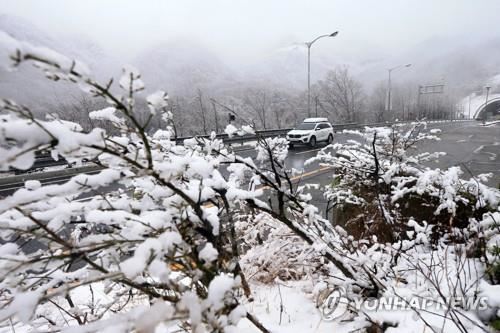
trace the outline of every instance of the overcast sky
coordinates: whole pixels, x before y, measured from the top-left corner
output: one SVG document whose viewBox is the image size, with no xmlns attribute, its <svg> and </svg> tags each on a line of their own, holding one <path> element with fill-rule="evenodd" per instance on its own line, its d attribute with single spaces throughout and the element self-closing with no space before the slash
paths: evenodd
<svg viewBox="0 0 500 333">
<path fill-rule="evenodd" d="M 499 34 L 498 15 L 500 11 L 500 0 L 407 0 L 377 1 L 331 0 L 327 1 L 301 0 L 213 0 L 209 1 L 199 0 L 81 0 L 1 0 L 0 12 L 25 18 L 50 33 L 83 34 L 99 43 L 108 51 L 125 58 L 133 57 L 142 50 L 159 42 L 189 39 L 200 42 L 227 60 L 247 60 L 267 53 L 274 49 L 311 39 L 318 35 L 338 30 L 341 34 L 333 41 L 322 41 L 322 47 L 334 50 L 344 57 L 359 57 L 360 53 L 372 51 L 376 54 L 390 54 L 412 46 L 433 37 L 455 38 L 462 41 L 472 41 L 490 38 Z"/>
</svg>

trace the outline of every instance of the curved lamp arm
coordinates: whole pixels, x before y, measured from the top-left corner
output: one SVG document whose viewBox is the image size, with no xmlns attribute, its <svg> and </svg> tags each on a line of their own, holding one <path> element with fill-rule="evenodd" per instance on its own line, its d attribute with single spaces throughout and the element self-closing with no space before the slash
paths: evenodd
<svg viewBox="0 0 500 333">
<path fill-rule="evenodd" d="M 325 37 L 334 37 L 338 35 L 338 31 L 336 31 L 330 34 L 321 35 L 317 37 L 310 42 L 306 42 L 305 44 L 310 48 L 313 44 L 314 43 L 318 40 Z"/>
</svg>

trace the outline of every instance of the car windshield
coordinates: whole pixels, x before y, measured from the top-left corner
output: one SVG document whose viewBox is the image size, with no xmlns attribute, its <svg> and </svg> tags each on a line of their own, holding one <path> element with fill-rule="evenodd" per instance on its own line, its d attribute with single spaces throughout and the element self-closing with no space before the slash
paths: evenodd
<svg viewBox="0 0 500 333">
<path fill-rule="evenodd" d="M 295 129 L 300 130 L 313 130 L 315 128 L 316 124 L 314 123 L 302 123 Z"/>
</svg>

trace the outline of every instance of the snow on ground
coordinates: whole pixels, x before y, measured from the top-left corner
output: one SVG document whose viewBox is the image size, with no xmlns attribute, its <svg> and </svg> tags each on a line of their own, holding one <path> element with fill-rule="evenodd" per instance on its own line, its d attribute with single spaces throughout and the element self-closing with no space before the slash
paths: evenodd
<svg viewBox="0 0 500 333">
<path fill-rule="evenodd" d="M 348 332 L 345 326 L 341 329 L 336 323 L 322 320 L 320 312 L 316 307 L 315 300 L 308 298 L 302 290 L 304 286 L 304 282 L 282 282 L 278 284 L 268 285 L 253 285 L 252 290 L 254 298 L 253 302 L 246 304 L 247 310 L 261 321 L 263 325 L 274 333 L 303 332 Z M 238 327 L 240 333 L 250 333 L 259 332 L 247 319 L 240 321 Z M 280 325 L 280 309 L 282 303 L 283 308 Z"/>
<path fill-rule="evenodd" d="M 500 124 L 500 120 L 494 120 L 496 121 L 492 121 L 486 122 L 482 125 L 484 126 L 491 126 L 496 124 Z"/>
<path fill-rule="evenodd" d="M 316 300 L 311 298 L 305 290 L 312 288 L 312 284 L 305 281 L 296 281 L 294 282 L 281 282 L 270 285 L 253 285 L 252 289 L 254 298 L 253 302 L 246 304 L 246 310 L 258 318 L 265 327 L 274 333 L 304 332 L 317 333 L 327 333 L 334 332 L 339 333 L 358 332 L 372 325 L 368 319 L 364 319 L 362 315 L 354 319 L 349 319 L 349 313 L 331 321 L 322 319 L 320 311 L 316 306 Z M 380 323 L 384 322 L 391 323 L 395 327 L 388 327 L 385 333 L 409 332 L 424 332 L 431 331 L 429 327 L 426 327 L 422 319 L 435 328 L 437 332 L 460 332 L 456 325 L 450 320 L 443 320 L 444 311 L 433 308 L 417 313 L 409 308 L 404 310 L 387 309 L 369 310 L 364 310 L 365 315 L 375 322 Z M 245 333 L 260 333 L 248 320 L 242 319 L 238 326 L 238 332 Z M 470 332 L 482 332 L 482 330 L 466 320 L 466 325 Z M 477 320 L 476 316 L 469 311 L 462 314 L 473 320 Z"/>
<path fill-rule="evenodd" d="M 360 317 L 350 321 L 348 315 L 332 321 L 322 319 L 320 311 L 316 306 L 316 301 L 308 291 L 314 288 L 311 281 L 279 281 L 274 284 L 252 284 L 251 288 L 254 301 L 244 304 L 245 309 L 255 317 L 269 330 L 274 333 L 304 332 L 313 333 L 328 333 L 333 332 L 340 333 L 357 332 L 370 325 L 369 321 Z M 392 323 L 396 327 L 388 327 L 385 333 L 409 332 L 426 332 L 431 330 L 423 324 L 422 318 L 440 332 L 459 332 L 458 328 L 450 321 L 443 321 L 443 314 L 439 311 L 435 313 L 422 311 L 418 314 L 411 310 L 378 310 L 366 311 L 365 314 L 374 322 L 381 322 Z M 116 301 L 106 293 L 103 283 L 93 284 L 93 296 L 87 287 L 79 287 L 73 290 L 71 294 L 78 308 L 84 308 L 91 305 L 92 301 L 111 305 Z M 258 333 L 260 332 L 248 319 L 242 319 L 237 326 L 237 332 L 244 333 Z M 14 332 L 18 333 L 26 333 L 34 331 L 28 325 L 18 324 L 13 327 L 0 327 L 0 333 Z M 170 323 L 157 326 L 156 333 L 178 332 L 179 328 L 174 321 Z M 126 307 L 129 311 L 136 307 L 147 306 L 149 300 L 140 298 L 132 300 Z M 480 328 L 466 321 L 469 332 L 483 332 Z M 497 294 L 498 286 L 489 286 L 488 292 L 490 296 Z M 477 320 L 476 316 L 470 312 L 463 315 L 473 320 Z M 58 311 L 58 309 L 49 305 L 47 311 Z M 71 325 L 77 325 L 75 322 L 71 321 Z M 42 329 L 46 326 L 37 326 Z M 103 317 L 108 318 L 109 313 Z"/>
</svg>

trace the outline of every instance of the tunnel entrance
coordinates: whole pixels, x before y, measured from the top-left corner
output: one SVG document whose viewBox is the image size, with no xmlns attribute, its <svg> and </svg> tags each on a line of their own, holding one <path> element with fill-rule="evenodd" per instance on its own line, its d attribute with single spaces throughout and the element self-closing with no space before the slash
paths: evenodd
<svg viewBox="0 0 500 333">
<path fill-rule="evenodd" d="M 487 106 L 482 105 L 478 110 L 476 114 L 475 119 L 480 120 L 491 120 L 500 119 L 500 98 L 488 102 Z"/>
</svg>

